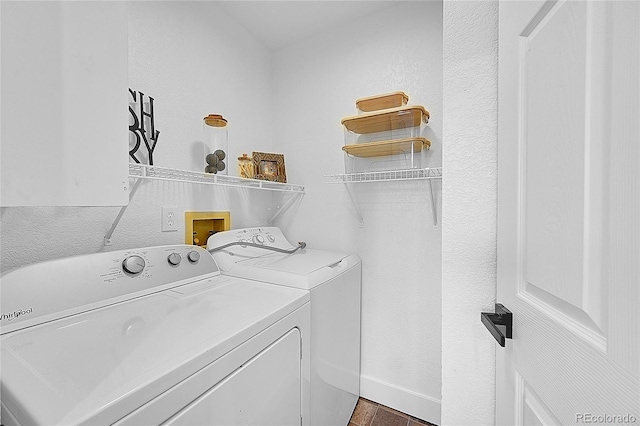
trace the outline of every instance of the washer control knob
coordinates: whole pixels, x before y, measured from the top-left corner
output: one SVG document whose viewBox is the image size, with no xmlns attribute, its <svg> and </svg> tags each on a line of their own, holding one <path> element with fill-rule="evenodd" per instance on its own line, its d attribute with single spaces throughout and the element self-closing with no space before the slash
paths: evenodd
<svg viewBox="0 0 640 426">
<path fill-rule="evenodd" d="M 189 261 L 192 263 L 196 263 L 199 261 L 200 257 L 200 253 L 196 251 L 190 251 L 187 256 Z"/>
<path fill-rule="evenodd" d="M 141 273 L 145 267 L 145 260 L 141 256 L 137 255 L 130 255 L 123 260 L 122 265 L 124 271 L 131 274 L 135 275 Z"/>
<path fill-rule="evenodd" d="M 180 255 L 180 254 L 173 252 L 167 257 L 167 260 L 169 264 L 175 266 L 179 265 L 182 259 Z"/>
<path fill-rule="evenodd" d="M 264 244 L 265 242 L 265 238 L 261 235 L 258 234 L 258 235 L 253 236 L 253 242 L 256 244 Z"/>
<path fill-rule="evenodd" d="M 275 242 L 276 237 L 271 234 L 269 234 L 268 233 L 267 238 L 271 243 Z"/>
</svg>

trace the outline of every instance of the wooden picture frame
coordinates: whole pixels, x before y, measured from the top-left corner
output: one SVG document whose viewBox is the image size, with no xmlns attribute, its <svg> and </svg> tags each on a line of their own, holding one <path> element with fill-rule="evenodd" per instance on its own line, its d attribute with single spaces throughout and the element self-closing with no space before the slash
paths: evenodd
<svg viewBox="0 0 640 426">
<path fill-rule="evenodd" d="M 256 179 L 272 181 L 277 182 L 286 183 L 286 173 L 284 159 L 284 155 L 282 154 L 257 152 L 253 152 L 252 155 Z"/>
</svg>

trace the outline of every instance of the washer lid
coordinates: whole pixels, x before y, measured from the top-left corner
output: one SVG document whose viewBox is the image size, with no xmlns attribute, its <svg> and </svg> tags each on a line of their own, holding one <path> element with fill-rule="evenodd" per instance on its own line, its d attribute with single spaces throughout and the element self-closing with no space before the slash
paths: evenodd
<svg viewBox="0 0 640 426">
<path fill-rule="evenodd" d="M 125 302 L 3 335 L 1 340 L 2 402 L 23 424 L 111 424 L 197 371 L 310 300 L 308 293 L 297 289 L 266 285 L 236 278 L 218 276 Z"/>
<path fill-rule="evenodd" d="M 336 264 L 349 255 L 344 253 L 326 251 L 310 249 L 304 249 L 289 255 L 285 254 L 278 254 L 243 260 L 237 263 L 239 265 L 263 268 L 284 273 L 306 275 L 310 274 L 322 268 L 328 267 Z"/>
<path fill-rule="evenodd" d="M 284 236 L 281 230 L 276 227 L 260 227 L 239 229 L 213 234 L 208 240 L 207 248 L 211 250 L 215 260 L 223 274 L 309 290 L 316 286 L 324 283 L 341 274 L 352 267 L 361 263 L 358 255 L 332 251 L 328 251 L 306 248 L 290 254 L 277 253 L 255 245 L 261 245 L 288 250 L 295 247 Z M 253 245 L 243 244 L 252 242 Z"/>
<path fill-rule="evenodd" d="M 358 256 L 351 254 L 309 249 L 305 249 L 292 254 L 272 254 L 254 258 L 242 258 L 236 262 L 224 273 L 227 275 L 309 290 L 330 280 L 359 264 L 360 260 Z"/>
</svg>

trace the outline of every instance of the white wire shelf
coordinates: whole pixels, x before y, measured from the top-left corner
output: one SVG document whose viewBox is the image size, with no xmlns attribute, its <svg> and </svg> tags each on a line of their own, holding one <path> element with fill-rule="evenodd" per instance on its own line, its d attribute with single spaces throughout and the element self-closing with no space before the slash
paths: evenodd
<svg viewBox="0 0 640 426">
<path fill-rule="evenodd" d="M 236 177 L 199 172 L 177 169 L 133 163 L 129 163 L 129 178 L 148 179 L 205 184 L 274 191 L 278 191 L 304 193 L 305 189 L 304 186 L 286 183 Z"/>
<path fill-rule="evenodd" d="M 436 206 L 436 199 L 432 183 L 433 179 L 442 179 L 442 167 L 436 168 L 428 168 L 376 171 L 360 172 L 329 175 L 325 175 L 325 178 L 331 179 L 328 183 L 354 183 L 373 182 L 396 181 L 427 180 L 430 188 L 430 198 L 432 210 L 433 228 L 437 230 L 438 224 Z M 344 185 L 350 198 L 361 227 L 364 227 L 364 220 L 357 203 L 348 185 Z"/>
<path fill-rule="evenodd" d="M 408 169 L 383 171 L 374 171 L 350 173 L 341 174 L 325 175 L 325 178 L 331 179 L 325 183 L 348 183 L 392 181 L 403 180 L 411 180 L 438 179 L 442 178 L 442 167 L 430 168 Z"/>
<path fill-rule="evenodd" d="M 133 163 L 129 163 L 129 178 L 136 179 L 129 193 L 129 199 L 132 200 L 140 184 L 145 180 L 157 180 L 201 184 L 205 184 L 229 187 L 244 188 L 272 191 L 277 191 L 292 194 L 290 199 L 282 206 L 278 208 L 275 214 L 268 220 L 268 224 L 272 223 L 276 218 L 290 207 L 295 199 L 304 196 L 305 190 L 304 186 L 285 183 L 235 177 L 155 166 Z M 118 225 L 128 206 L 127 204 L 121 208 L 112 225 L 104 237 L 104 246 L 111 245 L 111 239 Z"/>
</svg>

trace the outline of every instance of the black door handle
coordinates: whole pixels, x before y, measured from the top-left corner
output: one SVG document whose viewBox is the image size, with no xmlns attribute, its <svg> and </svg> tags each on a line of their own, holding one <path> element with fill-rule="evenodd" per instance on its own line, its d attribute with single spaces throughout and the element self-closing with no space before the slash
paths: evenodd
<svg viewBox="0 0 640 426">
<path fill-rule="evenodd" d="M 512 339 L 512 313 L 501 304 L 495 303 L 495 313 L 481 312 L 481 321 L 500 345 L 500 346 L 505 347 L 505 338 Z"/>
</svg>

